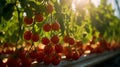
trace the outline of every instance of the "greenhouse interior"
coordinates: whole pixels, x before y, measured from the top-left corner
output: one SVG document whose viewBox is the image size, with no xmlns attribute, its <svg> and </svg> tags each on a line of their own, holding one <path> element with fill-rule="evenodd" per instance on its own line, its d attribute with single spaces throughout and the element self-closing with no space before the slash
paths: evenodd
<svg viewBox="0 0 120 67">
<path fill-rule="evenodd" d="M 120 67 L 120 0 L 0 0 L 0 67 Z"/>
</svg>

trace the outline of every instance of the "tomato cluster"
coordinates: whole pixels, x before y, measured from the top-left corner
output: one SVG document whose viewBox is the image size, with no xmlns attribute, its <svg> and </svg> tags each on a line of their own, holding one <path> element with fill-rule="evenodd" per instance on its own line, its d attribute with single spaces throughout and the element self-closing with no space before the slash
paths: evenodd
<svg viewBox="0 0 120 67">
<path fill-rule="evenodd" d="M 119 43 L 120 45 L 120 43 L 113 42 L 113 43 L 108 42 L 104 39 L 103 38 L 99 38 L 99 41 L 95 42 L 94 36 L 92 40 L 93 43 L 92 44 L 90 40 L 88 43 L 84 43 L 81 41 L 76 40 L 74 39 L 70 39 L 75 41 L 74 42 L 74 44 L 69 43 L 69 40 L 66 40 L 66 35 L 62 40 L 66 42 L 62 43 L 58 40 L 54 42 L 54 38 L 52 42 L 52 39 L 49 40 L 48 38 L 44 37 L 42 38 L 41 43 L 37 46 L 32 47 L 30 50 L 25 48 L 28 48 L 28 43 L 30 47 L 31 46 L 29 42 L 27 42 L 26 41 L 25 46 L 21 46 L 18 50 L 14 50 L 15 47 L 16 46 L 10 43 L 4 43 L 4 45 L 0 48 L 2 48 L 4 49 L 0 51 L 0 55 L 8 56 L 7 61 L 3 61 L 4 59 L 5 58 L 1 58 L 0 61 L 0 67 L 7 67 L 5 66 L 12 67 L 12 66 L 19 67 L 28 67 L 32 66 L 32 63 L 36 61 L 38 63 L 39 63 L 47 65 L 51 64 L 55 66 L 59 64 L 63 59 L 68 61 L 71 60 L 77 60 L 79 59 L 81 55 L 86 54 L 91 54 L 96 53 L 94 54 L 103 53 L 105 51 L 115 50 L 120 48 Z M 38 46 L 40 46 L 45 46 L 42 48 Z M 63 58 L 61 57 L 66 56 Z M 56 37 L 58 38 L 60 37 Z"/>
</svg>

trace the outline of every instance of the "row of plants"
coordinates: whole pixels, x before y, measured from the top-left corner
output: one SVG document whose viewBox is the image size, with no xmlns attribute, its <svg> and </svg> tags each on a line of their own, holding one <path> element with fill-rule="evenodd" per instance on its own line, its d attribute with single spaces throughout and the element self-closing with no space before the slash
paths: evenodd
<svg viewBox="0 0 120 67">
<path fill-rule="evenodd" d="M 96 53 L 96 54 L 112 50 L 116 50 L 120 48 L 120 34 L 119 30 L 120 30 L 119 24 L 120 19 L 115 16 L 114 15 L 114 11 L 112 8 L 112 6 L 105 1 L 101 0 L 101 4 L 97 7 L 96 7 L 90 2 L 86 3 L 82 5 L 79 3 L 74 2 L 74 6 L 77 6 L 73 9 L 71 5 L 72 5 L 74 0 L 68 0 L 70 1 L 64 0 L 27 0 L 0 0 L 0 52 L 0 67 L 7 67 L 5 66 L 12 67 L 30 67 L 34 62 L 43 64 L 48 65 L 52 64 L 53 65 L 59 65 L 59 63 L 63 60 L 71 61 L 72 60 L 78 60 L 82 55 L 87 54 L 91 54 Z"/>
</svg>

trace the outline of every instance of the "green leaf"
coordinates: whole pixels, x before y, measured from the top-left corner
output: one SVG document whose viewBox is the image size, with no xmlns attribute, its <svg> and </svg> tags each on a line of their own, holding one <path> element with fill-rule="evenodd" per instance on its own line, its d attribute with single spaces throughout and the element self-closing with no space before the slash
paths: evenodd
<svg viewBox="0 0 120 67">
<path fill-rule="evenodd" d="M 6 1 L 4 0 L 0 0 L 0 8 L 4 7 L 6 3 Z"/>
<path fill-rule="evenodd" d="M 25 8 L 27 5 L 27 0 L 19 0 L 22 7 Z"/>
<path fill-rule="evenodd" d="M 10 3 L 11 4 L 7 4 L 3 9 L 3 11 L 2 15 L 4 19 L 8 21 L 9 20 L 10 20 L 13 15 L 14 8 L 14 4 Z"/>
<path fill-rule="evenodd" d="M 29 18 L 33 17 L 33 12 L 31 8 L 25 8 L 25 10 L 24 10 Z"/>
<path fill-rule="evenodd" d="M 31 1 L 29 1 L 30 7 L 31 7 L 37 10 L 38 8 L 39 10 L 39 7 L 35 2 Z"/>
</svg>

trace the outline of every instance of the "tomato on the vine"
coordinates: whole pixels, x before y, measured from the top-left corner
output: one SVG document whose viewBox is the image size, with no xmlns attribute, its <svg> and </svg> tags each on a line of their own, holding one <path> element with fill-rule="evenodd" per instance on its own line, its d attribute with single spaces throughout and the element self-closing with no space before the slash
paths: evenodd
<svg viewBox="0 0 120 67">
<path fill-rule="evenodd" d="M 60 44 L 56 44 L 55 47 L 55 52 L 58 53 L 62 53 L 63 51 L 63 46 Z"/>
<path fill-rule="evenodd" d="M 48 55 L 45 55 L 43 59 L 44 63 L 44 64 L 49 65 L 52 61 L 52 57 Z"/>
<path fill-rule="evenodd" d="M 51 42 L 50 41 L 47 37 L 43 37 L 41 40 L 42 44 L 47 45 Z"/>
<path fill-rule="evenodd" d="M 52 64 L 56 66 L 60 63 L 61 59 L 61 55 L 57 54 L 55 54 L 54 56 L 53 54 L 52 60 Z"/>
<path fill-rule="evenodd" d="M 68 58 L 68 60 L 72 59 L 73 53 L 74 52 L 70 51 L 65 54 L 67 60 Z"/>
<path fill-rule="evenodd" d="M 66 43 L 68 43 L 69 37 L 68 35 L 67 35 L 63 37 L 63 41 Z"/>
<path fill-rule="evenodd" d="M 60 25 L 59 22 L 55 21 L 55 22 L 51 24 L 51 26 L 52 30 L 57 31 L 60 29 Z"/>
<path fill-rule="evenodd" d="M 37 34 L 32 34 L 31 38 L 33 42 L 37 42 L 39 39 L 39 34 L 35 33 Z"/>
<path fill-rule="evenodd" d="M 83 41 L 77 41 L 75 45 L 78 47 L 81 47 L 83 43 L 81 42 Z"/>
<path fill-rule="evenodd" d="M 10 57 L 9 56 L 7 63 L 8 67 L 20 67 L 20 62 L 18 58 Z"/>
<path fill-rule="evenodd" d="M 26 56 L 27 51 L 23 50 L 19 50 L 17 53 L 19 58 L 22 59 L 24 59 Z"/>
<path fill-rule="evenodd" d="M 46 45 L 44 48 L 44 53 L 48 55 L 50 55 L 54 53 L 54 49 L 53 46 L 49 45 Z"/>
<path fill-rule="evenodd" d="M 30 40 L 32 35 L 32 32 L 31 31 L 28 31 L 24 32 L 24 39 L 26 40 Z"/>
<path fill-rule="evenodd" d="M 33 21 L 32 17 L 30 18 L 26 16 L 24 18 L 24 22 L 26 25 L 30 25 L 34 22 Z"/>
<path fill-rule="evenodd" d="M 64 55 L 66 56 L 66 60 L 67 58 L 68 60 L 72 58 L 73 54 L 71 47 L 64 47 Z"/>
<path fill-rule="evenodd" d="M 44 55 L 44 53 L 42 52 L 37 52 L 36 57 L 37 62 L 39 62 L 39 63 L 43 61 Z"/>
<path fill-rule="evenodd" d="M 35 59 L 37 55 L 37 52 L 35 51 L 31 51 L 29 54 L 30 58 Z"/>
<path fill-rule="evenodd" d="M 69 37 L 68 42 L 70 45 L 74 45 L 75 41 L 74 38 Z"/>
<path fill-rule="evenodd" d="M 47 13 L 52 13 L 53 11 L 53 7 L 49 2 L 46 7 L 47 11 Z"/>
<path fill-rule="evenodd" d="M 80 56 L 79 52 L 75 51 L 74 53 L 73 51 L 73 55 L 72 59 L 74 60 L 78 60 Z"/>
<path fill-rule="evenodd" d="M 42 22 L 44 20 L 44 16 L 41 14 L 35 14 L 35 21 L 38 22 Z"/>
<path fill-rule="evenodd" d="M 58 35 L 55 35 L 51 37 L 51 42 L 55 44 L 57 44 L 59 42 L 59 38 Z"/>
<path fill-rule="evenodd" d="M 51 29 L 51 25 L 49 23 L 45 23 L 43 26 L 43 30 L 46 32 L 49 32 Z"/>
<path fill-rule="evenodd" d="M 30 58 L 23 58 L 25 59 L 21 59 L 21 67 L 31 67 L 32 60 L 31 62 Z"/>
</svg>

